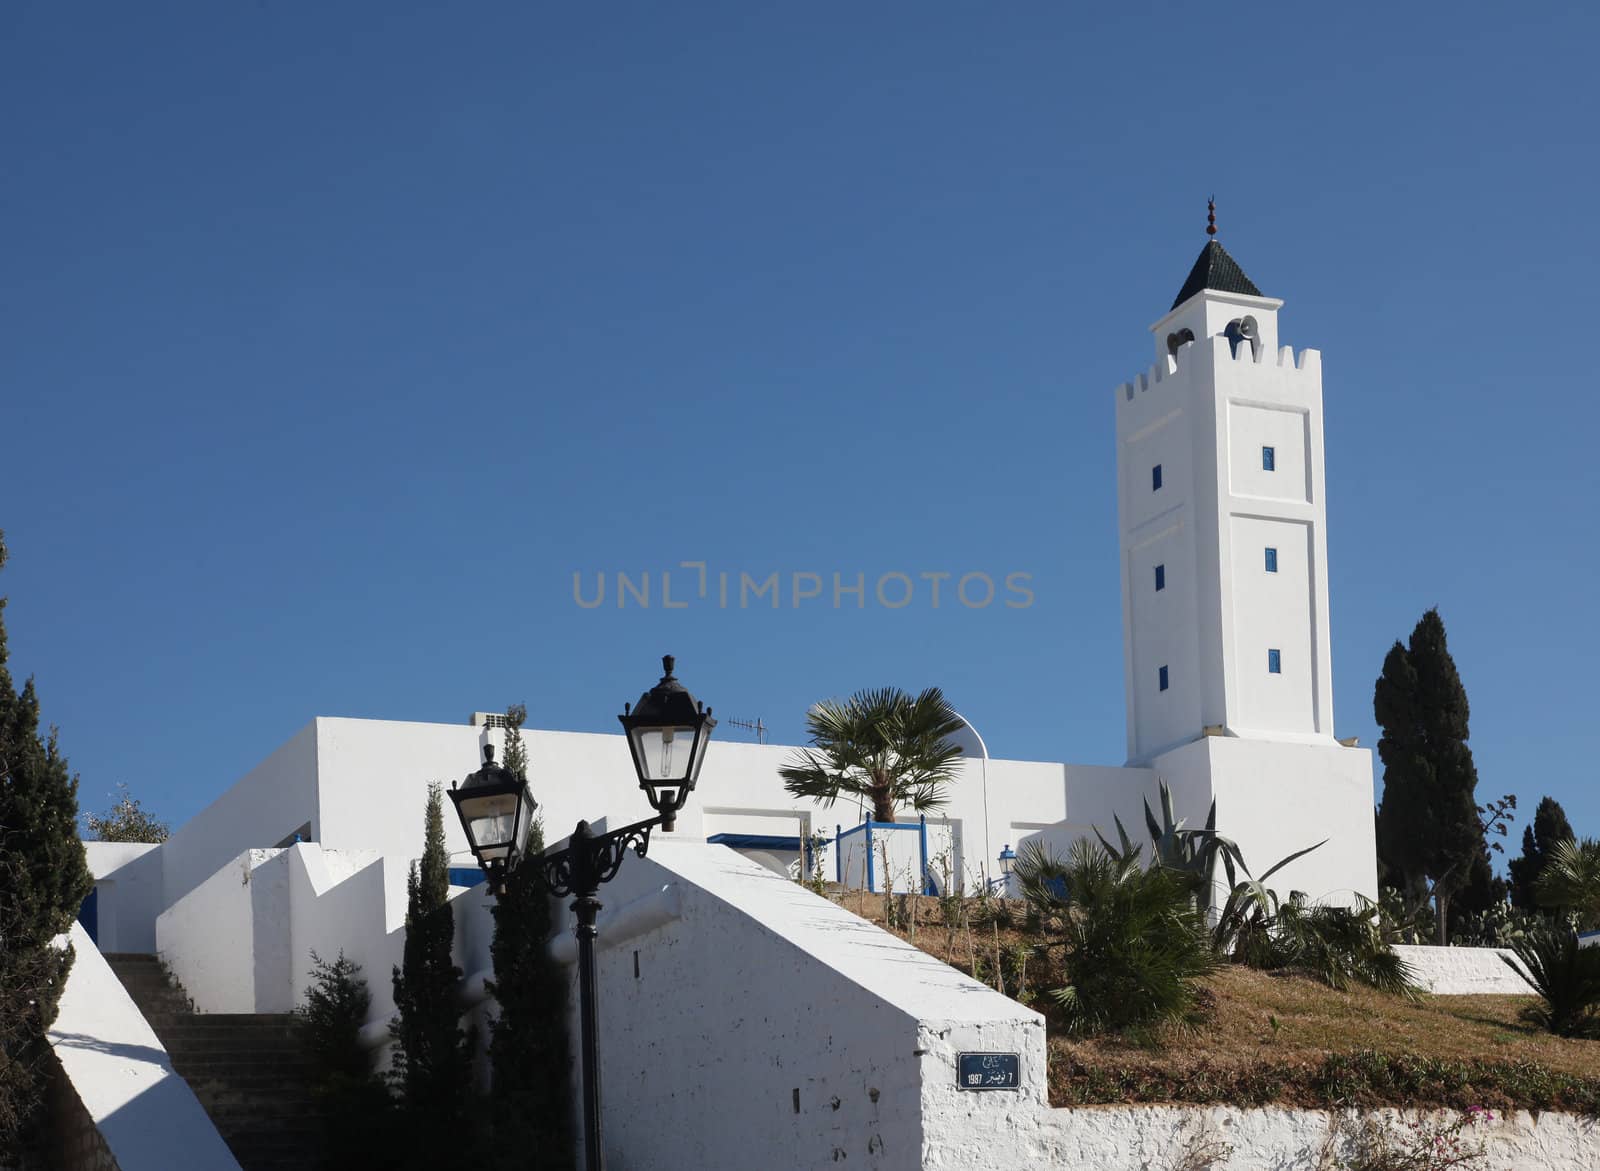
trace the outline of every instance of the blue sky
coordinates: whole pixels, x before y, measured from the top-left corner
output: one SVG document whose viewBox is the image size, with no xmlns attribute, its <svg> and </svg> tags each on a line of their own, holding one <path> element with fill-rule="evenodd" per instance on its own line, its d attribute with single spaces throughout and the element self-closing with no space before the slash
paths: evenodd
<svg viewBox="0 0 1600 1171">
<path fill-rule="evenodd" d="M 3 578 L 14 671 L 34 674 L 93 810 L 123 781 L 161 815 L 180 822 L 316 714 L 454 721 L 522 699 L 535 726 L 606 731 L 671 650 L 688 685 L 725 715 L 761 719 L 793 742 L 810 700 L 871 685 L 943 685 L 1000 756 L 1116 764 L 1125 748 L 1111 391 L 1150 360 L 1149 335 L 1203 243 L 1205 197 L 1216 192 L 1222 240 L 1264 292 L 1284 298 L 1283 341 L 1324 350 L 1337 731 L 1374 743 L 1370 688 L 1389 644 L 1438 604 L 1470 696 L 1481 794 L 1557 795 L 1581 830 L 1600 832 L 1593 760 L 1596 392 L 1595 14 L 1585 8 L 1347 5 L 1236 16 L 1227 8 L 1044 5 L 305 5 L 261 4 L 7 5 L 0 14 L 5 262 L 0 281 L 0 519 L 14 558 Z M 1030 573 L 1031 607 L 931 605 L 922 573 Z M 778 609 L 715 606 L 716 572 L 823 576 L 823 598 Z M 576 606 L 572 579 L 652 573 L 652 607 Z M 711 597 L 663 610 L 660 571 L 706 561 Z M 898 611 L 874 604 L 871 582 L 905 572 L 920 592 Z M 832 608 L 832 574 L 868 580 L 867 608 Z"/>
</svg>

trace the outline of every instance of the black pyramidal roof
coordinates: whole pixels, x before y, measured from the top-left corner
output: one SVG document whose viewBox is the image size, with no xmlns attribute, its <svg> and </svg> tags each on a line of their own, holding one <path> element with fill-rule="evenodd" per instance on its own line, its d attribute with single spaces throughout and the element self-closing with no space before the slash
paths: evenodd
<svg viewBox="0 0 1600 1171">
<path fill-rule="evenodd" d="M 1202 290 L 1209 290 L 1255 296 L 1264 296 L 1219 242 L 1213 239 L 1206 243 L 1172 305 L 1173 309 Z"/>
</svg>

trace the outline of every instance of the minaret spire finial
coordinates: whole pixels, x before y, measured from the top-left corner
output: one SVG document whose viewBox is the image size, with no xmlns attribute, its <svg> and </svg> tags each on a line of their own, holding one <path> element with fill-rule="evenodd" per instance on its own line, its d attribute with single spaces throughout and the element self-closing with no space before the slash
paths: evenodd
<svg viewBox="0 0 1600 1171">
<path fill-rule="evenodd" d="M 1214 238 L 1217 233 L 1215 211 L 1214 195 L 1208 199 L 1208 225 L 1206 231 L 1208 238 Z"/>
</svg>

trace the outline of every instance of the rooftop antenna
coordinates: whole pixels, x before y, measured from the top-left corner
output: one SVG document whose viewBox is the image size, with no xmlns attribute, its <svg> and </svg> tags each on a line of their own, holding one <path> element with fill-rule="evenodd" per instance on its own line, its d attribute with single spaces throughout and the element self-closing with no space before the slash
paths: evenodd
<svg viewBox="0 0 1600 1171">
<path fill-rule="evenodd" d="M 766 744 L 766 735 L 768 730 L 759 716 L 753 721 L 734 719 L 730 719 L 726 721 L 728 725 L 755 732 L 759 744 Z"/>
</svg>

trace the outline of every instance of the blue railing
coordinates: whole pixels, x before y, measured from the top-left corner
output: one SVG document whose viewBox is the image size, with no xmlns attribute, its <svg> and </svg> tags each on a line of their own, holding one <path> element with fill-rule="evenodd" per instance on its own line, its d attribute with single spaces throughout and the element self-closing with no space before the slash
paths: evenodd
<svg viewBox="0 0 1600 1171">
<path fill-rule="evenodd" d="M 844 865 L 844 839 L 856 833 L 864 834 L 866 886 L 869 892 L 876 893 L 876 883 L 873 835 L 875 831 L 913 831 L 919 834 L 920 871 L 922 876 L 922 893 L 932 895 L 939 892 L 929 872 L 926 816 L 920 816 L 917 824 L 875 821 L 869 817 L 859 825 L 847 831 L 837 824 L 834 845 L 836 868 L 836 879 L 841 885 L 845 882 Z"/>
</svg>

